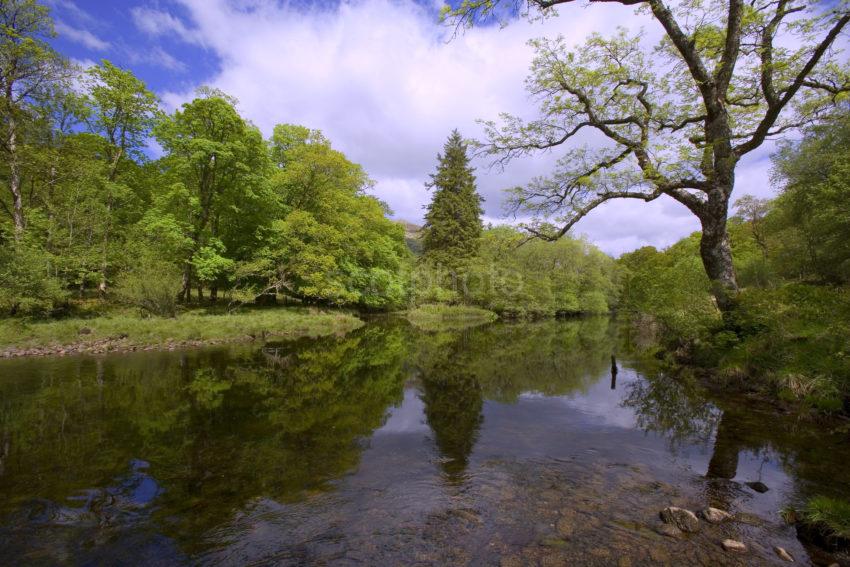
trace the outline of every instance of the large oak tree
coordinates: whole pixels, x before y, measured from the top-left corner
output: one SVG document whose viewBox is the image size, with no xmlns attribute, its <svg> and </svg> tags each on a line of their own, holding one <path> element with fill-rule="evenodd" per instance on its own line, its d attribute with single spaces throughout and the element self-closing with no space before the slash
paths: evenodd
<svg viewBox="0 0 850 567">
<path fill-rule="evenodd" d="M 847 1 L 821 3 L 803 0 L 684 0 L 673 5 L 662 0 L 589 0 L 635 7 L 650 16 L 663 28 L 663 39 L 653 52 L 639 36 L 622 31 L 609 38 L 594 34 L 580 48 L 569 50 L 563 38 L 535 40 L 536 55 L 528 82 L 529 91 L 540 100 L 540 116 L 528 122 L 506 114 L 500 124 L 488 122 L 485 152 L 501 162 L 564 145 L 565 151 L 553 172 L 511 192 L 514 210 L 533 213 L 535 220 L 526 227 L 536 236 L 556 240 L 602 203 L 616 198 L 652 201 L 666 195 L 687 207 L 702 223 L 701 256 L 719 308 L 726 313 L 734 308 L 738 288 L 726 226 L 738 162 L 768 140 L 813 122 L 850 91 L 850 78 L 839 52 L 850 17 Z M 557 6 L 574 0 L 530 0 L 526 1 L 467 0 L 445 15 L 459 25 L 470 25 L 518 12 L 548 14 Z"/>
</svg>

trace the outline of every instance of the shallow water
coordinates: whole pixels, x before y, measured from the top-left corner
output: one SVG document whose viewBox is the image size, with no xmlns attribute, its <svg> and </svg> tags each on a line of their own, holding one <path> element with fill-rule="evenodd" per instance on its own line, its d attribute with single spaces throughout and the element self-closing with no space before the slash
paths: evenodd
<svg viewBox="0 0 850 567">
<path fill-rule="evenodd" d="M 666 376 L 650 364 L 631 359 L 620 328 L 606 319 L 493 325 L 462 331 L 425 333 L 399 321 L 376 321 L 344 337 L 187 351 L 0 361 L 0 564 L 364 564 L 368 565 L 485 564 L 522 565 L 781 564 L 772 547 L 783 546 L 802 564 L 833 561 L 802 546 L 779 512 L 815 494 L 850 496 L 849 435 L 707 395 L 693 384 Z M 738 521 L 712 527 L 704 522 L 700 532 L 677 540 L 657 534 L 659 510 L 671 504 L 698 510 L 710 504 L 737 513 Z M 750 546 L 743 556 L 724 552 L 718 543 L 729 536 Z M 745 484 L 761 480 L 770 490 L 760 494 Z M 619 371 L 612 377 L 610 355 L 617 354 Z"/>
</svg>

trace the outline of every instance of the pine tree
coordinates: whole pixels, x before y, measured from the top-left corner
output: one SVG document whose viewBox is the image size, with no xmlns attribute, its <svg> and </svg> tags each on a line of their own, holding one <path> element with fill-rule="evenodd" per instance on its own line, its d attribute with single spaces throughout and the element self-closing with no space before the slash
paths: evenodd
<svg viewBox="0 0 850 567">
<path fill-rule="evenodd" d="M 476 253 L 482 230 L 482 224 L 480 216 L 483 212 L 481 205 L 482 201 L 476 190 L 476 182 L 467 154 L 467 147 L 458 131 L 454 130 L 445 145 L 443 154 L 438 156 L 438 165 L 436 173 L 431 175 L 431 180 L 426 186 L 430 189 L 435 189 L 433 198 L 427 209 L 423 234 L 423 250 L 425 258 L 450 266 L 455 266 Z"/>
</svg>

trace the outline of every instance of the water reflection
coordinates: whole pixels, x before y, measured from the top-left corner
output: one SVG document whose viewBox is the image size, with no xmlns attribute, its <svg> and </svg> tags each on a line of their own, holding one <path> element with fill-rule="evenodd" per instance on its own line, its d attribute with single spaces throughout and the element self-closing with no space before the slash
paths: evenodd
<svg viewBox="0 0 850 567">
<path fill-rule="evenodd" d="M 605 560 L 600 549 L 619 541 L 634 553 L 632 563 L 655 562 L 657 509 L 675 502 L 751 510 L 769 520 L 786 504 L 815 492 L 839 495 L 850 492 L 843 466 L 847 440 L 704 392 L 695 382 L 670 375 L 649 363 L 624 357 L 615 327 L 606 319 L 489 325 L 461 331 L 421 332 L 401 322 L 374 322 L 345 337 L 183 352 L 0 362 L 0 554 L 25 562 L 117 563 L 131 556 L 136 563 L 252 562 L 497 563 L 506 554 L 527 562 Z M 703 561 L 722 559 L 715 540 L 706 534 Z M 775 526 L 768 534 L 787 547 L 793 534 Z M 763 480 L 771 491 L 757 495 L 744 483 Z"/>
<path fill-rule="evenodd" d="M 259 494 L 285 502 L 328 488 L 328 483 L 356 466 L 362 449 L 359 441 L 382 424 L 388 407 L 401 400 L 407 344 L 403 330 L 368 329 L 346 338 L 332 338 L 318 343 L 305 341 L 276 350 L 214 350 L 178 354 L 130 355 L 105 359 L 57 360 L 39 367 L 38 361 L 23 361 L 18 365 L 19 382 L 6 380 L 1 386 L 4 405 L 1 437 L 11 440 L 2 480 L 0 513 L 12 513 L 20 507 L 41 507 L 45 501 L 60 509 L 69 496 L 100 485 L 143 454 L 163 489 L 157 500 L 156 517 L 163 521 L 164 532 L 190 547 L 199 541 L 199 536 Z M 41 380 L 40 388 L 26 382 L 34 377 L 24 370 L 35 365 Z M 96 514 L 106 509 L 88 506 Z"/>
</svg>

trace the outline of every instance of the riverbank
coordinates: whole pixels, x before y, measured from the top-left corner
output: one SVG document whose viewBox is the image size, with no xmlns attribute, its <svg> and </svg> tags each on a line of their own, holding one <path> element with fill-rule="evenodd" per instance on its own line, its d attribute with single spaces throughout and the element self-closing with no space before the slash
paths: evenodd
<svg viewBox="0 0 850 567">
<path fill-rule="evenodd" d="M 210 313 L 201 310 L 185 313 L 176 318 L 142 318 L 129 314 L 120 313 L 91 318 L 73 318 L 51 321 L 0 320 L 0 358 L 34 356 L 172 349 L 265 339 L 271 337 L 294 338 L 346 333 L 362 325 L 362 321 L 354 315 L 346 312 L 287 307 L 282 308 L 252 309 L 230 314 Z"/>
<path fill-rule="evenodd" d="M 500 318 L 497 314 L 491 311 L 473 306 L 457 305 L 425 304 L 405 312 L 405 316 L 410 323 L 423 330 L 429 330 L 460 329 L 492 322 Z"/>
<path fill-rule="evenodd" d="M 667 313 L 638 312 L 627 315 L 634 333 L 634 342 L 637 348 L 675 365 L 686 367 L 700 374 L 708 386 L 766 400 L 783 409 L 800 408 L 815 413 L 850 416 L 850 288 L 793 284 L 770 289 L 747 289 L 739 295 L 739 306 L 732 318 L 725 322 L 719 317 L 673 316 Z"/>
</svg>

